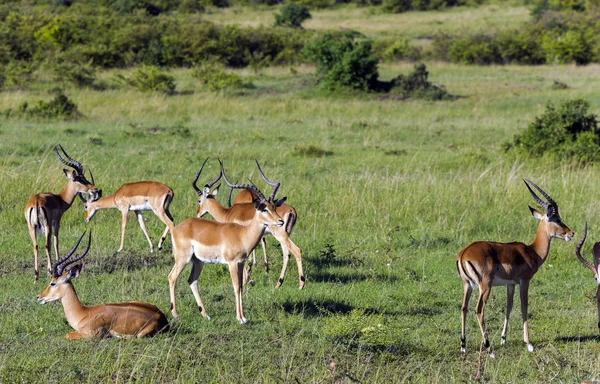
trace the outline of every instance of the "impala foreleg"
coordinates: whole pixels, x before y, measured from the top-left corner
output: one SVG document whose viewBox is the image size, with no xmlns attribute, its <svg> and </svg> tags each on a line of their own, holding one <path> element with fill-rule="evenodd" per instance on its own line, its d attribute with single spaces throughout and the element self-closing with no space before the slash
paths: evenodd
<svg viewBox="0 0 600 384">
<path fill-rule="evenodd" d="M 522 315 L 523 322 L 524 340 L 525 343 L 529 352 L 533 352 L 534 348 L 529 339 L 529 333 L 527 317 L 528 303 L 528 292 L 529 280 L 520 280 L 520 296 Z"/>
<path fill-rule="evenodd" d="M 479 285 L 480 291 L 479 298 L 477 303 L 476 314 L 480 327 L 481 332 L 483 340 L 482 341 L 490 356 L 490 357 L 495 358 L 491 345 L 489 341 L 488 335 L 485 329 L 484 310 L 486 304 L 490 294 L 491 290 L 491 285 Z"/>
<path fill-rule="evenodd" d="M 600 334 L 600 285 L 598 285 L 596 296 L 597 301 L 598 315 L 598 328 Z"/>
<path fill-rule="evenodd" d="M 468 306 L 472 291 L 471 285 L 467 281 L 464 285 L 464 290 L 463 303 L 461 309 L 461 352 L 466 352 L 466 318 L 468 310 Z"/>
<path fill-rule="evenodd" d="M 515 286 L 514 284 L 511 284 L 507 285 L 507 302 L 506 315 L 503 329 L 501 339 L 501 345 L 504 345 L 506 342 L 507 329 L 509 320 L 513 305 Z"/>
<path fill-rule="evenodd" d="M 139 224 L 149 244 L 150 248 L 150 252 L 153 253 L 153 245 L 151 240 L 149 236 L 145 225 L 143 216 L 141 211 L 137 210 L 136 209 L 135 213 L 138 219 Z"/>
<path fill-rule="evenodd" d="M 76 331 L 68 333 L 65 337 L 67 341 L 68 340 L 71 341 L 74 340 L 86 339 L 90 337 L 88 337 Z"/>
<path fill-rule="evenodd" d="M 261 239 L 261 248 L 262 246 L 264 261 L 265 271 L 268 275 L 269 270 L 269 266 L 266 248 L 266 240 L 264 235 Z M 255 259 L 254 262 L 256 262 Z"/>
<path fill-rule="evenodd" d="M 236 316 L 241 325 L 247 323 L 247 319 L 244 317 L 242 299 L 242 286 L 243 278 L 244 262 L 239 263 L 234 261 L 229 263 L 229 268 L 235 295 L 236 312 Z"/>
<path fill-rule="evenodd" d="M 193 256 L 192 261 L 192 270 L 188 279 L 188 282 L 195 298 L 199 309 L 203 317 L 204 317 L 210 320 L 210 316 L 207 313 L 204 305 L 199 294 L 198 287 L 198 279 L 203 269 L 204 263 Z"/>
</svg>

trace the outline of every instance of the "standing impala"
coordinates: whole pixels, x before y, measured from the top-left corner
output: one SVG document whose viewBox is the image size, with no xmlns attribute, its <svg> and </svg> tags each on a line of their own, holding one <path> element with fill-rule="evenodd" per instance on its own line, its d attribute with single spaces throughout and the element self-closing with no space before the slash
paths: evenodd
<svg viewBox="0 0 600 384">
<path fill-rule="evenodd" d="M 184 267 L 192 260 L 193 265 L 188 281 L 199 308 L 203 316 L 210 319 L 202 302 L 198 290 L 198 279 L 205 263 L 211 263 L 228 264 L 235 295 L 236 316 L 242 325 L 247 322 L 243 310 L 242 301 L 243 273 L 244 265 L 250 252 L 256 247 L 268 225 L 283 226 L 284 222 L 278 214 L 274 203 L 266 198 L 254 185 L 237 184 L 232 187 L 252 190 L 258 198 L 254 202 L 254 214 L 247 226 L 234 223 L 221 223 L 200 218 L 188 218 L 174 228 L 171 232 L 175 264 L 168 277 L 169 281 L 172 316 L 177 317 L 175 297 L 175 288 L 177 279 Z M 227 181 L 226 175 L 222 169 L 223 178 Z"/>
<path fill-rule="evenodd" d="M 59 256 L 58 245 L 58 238 L 60 226 L 60 222 L 63 215 L 71 206 L 76 196 L 82 193 L 88 193 L 88 198 L 92 198 L 97 194 L 97 189 L 94 185 L 93 178 L 91 183 L 86 179 L 82 165 L 77 161 L 73 159 L 65 152 L 60 144 L 55 150 L 59 160 L 66 165 L 74 169 L 72 170 L 63 169 L 68 181 L 63 191 L 58 194 L 48 193 L 42 193 L 31 196 L 26 205 L 25 210 L 25 216 L 32 241 L 34 249 L 35 281 L 37 281 L 39 275 L 38 264 L 38 246 L 36 236 L 37 232 L 44 232 L 46 243 L 45 247 L 48 265 L 48 273 L 51 269 L 50 249 L 51 243 L 51 238 L 53 231 L 54 249 L 57 260 Z M 63 153 L 68 161 L 63 158 L 59 152 L 58 147 Z"/>
<path fill-rule="evenodd" d="M 138 219 L 139 224 L 150 246 L 150 252 L 153 252 L 153 244 L 147 232 L 142 214 L 143 210 L 150 210 L 155 213 L 158 217 L 166 226 L 162 236 L 158 244 L 158 250 L 162 249 L 162 245 L 170 228 L 174 227 L 172 216 L 169 211 L 169 207 L 172 201 L 174 194 L 172 189 L 163 183 L 152 181 L 140 181 L 142 182 L 129 183 L 122 185 L 114 194 L 94 200 L 88 200 L 85 207 L 85 222 L 89 222 L 98 209 L 115 208 L 121 211 L 122 215 L 122 226 L 121 241 L 118 252 L 123 250 L 128 211 L 134 211 Z M 101 197 L 101 190 L 99 194 Z"/>
<path fill-rule="evenodd" d="M 459 252 L 457 260 L 457 268 L 464 285 L 464 295 L 461 316 L 462 323 L 461 342 L 461 351 L 465 352 L 466 347 L 465 328 L 466 315 L 468 310 L 468 304 L 473 288 L 478 286 L 480 291 L 476 309 L 476 314 L 483 338 L 482 342 L 493 359 L 494 355 L 484 326 L 484 308 L 490 293 L 492 286 L 507 285 L 507 307 L 501 344 L 505 344 L 508 323 L 513 304 L 513 297 L 516 283 L 520 286 L 520 295 L 524 336 L 524 340 L 530 353 L 534 349 L 529 340 L 527 316 L 529 282 L 548 256 L 551 238 L 559 238 L 569 241 L 575 234 L 562 221 L 559 215 L 558 206 L 540 187 L 528 180 L 524 180 L 527 187 L 536 202 L 546 210 L 545 214 L 533 208 L 529 207 L 533 216 L 540 221 L 534 241 L 529 245 L 519 242 L 503 243 L 484 241 L 474 242 L 464 248 Z M 546 199 L 547 203 L 537 196 L 529 185 L 533 186 Z"/>
<path fill-rule="evenodd" d="M 40 304 L 60 300 L 62 304 L 68 323 L 75 331 L 66 335 L 66 340 L 112 337 L 138 337 L 151 336 L 168 328 L 168 322 L 165 316 L 156 306 L 143 302 L 134 302 L 114 304 L 104 304 L 92 306 L 83 306 L 79 300 L 71 281 L 80 274 L 82 265 L 78 264 L 65 272 L 68 266 L 81 260 L 89 251 L 91 240 L 91 232 L 90 232 L 87 248 L 83 253 L 71 259 L 71 257 L 79 245 L 85 233 L 80 238 L 74 247 L 62 258 L 55 263 L 52 270 L 52 277 L 48 286 L 38 295 L 37 299 Z"/>
<path fill-rule="evenodd" d="M 252 219 L 254 210 L 252 202 L 258 198 L 252 190 L 242 190 L 236 197 L 234 204 L 229 208 L 225 208 L 214 198 L 218 192 L 218 188 L 211 192 L 210 188 L 219 180 L 223 172 L 209 183 L 201 190 L 196 183 L 208 158 L 207 158 L 197 173 L 192 185 L 198 195 L 198 205 L 197 216 L 200 217 L 209 212 L 218 222 L 233 222 L 244 225 Z M 261 177 L 273 188 L 269 200 L 275 204 L 277 213 L 284 221 L 284 226 L 269 226 L 264 234 L 272 234 L 281 244 L 283 255 L 283 264 L 279 279 L 276 285 L 277 288 L 283 283 L 291 250 L 297 262 L 299 279 L 299 289 L 303 288 L 305 284 L 305 278 L 303 272 L 300 248 L 289 238 L 297 218 L 296 209 L 284 203 L 286 197 L 275 200 L 275 196 L 280 184 L 279 182 L 272 182 L 266 178 L 257 160 L 256 161 Z M 268 271 L 268 264 L 266 252 L 266 243 L 263 236 L 261 242 L 266 266 Z M 226 180 L 227 184 L 233 189 L 232 185 Z"/>
<path fill-rule="evenodd" d="M 587 221 L 586 223 L 583 236 L 581 240 L 576 249 L 576 255 L 581 262 L 588 268 L 593 272 L 596 281 L 598 286 L 596 294 L 598 317 L 598 329 L 600 333 L 600 274 L 599 266 L 600 268 L 600 242 L 596 242 L 593 247 L 592 253 L 593 257 L 593 266 L 582 257 L 580 251 L 586 239 L 587 233 Z"/>
</svg>

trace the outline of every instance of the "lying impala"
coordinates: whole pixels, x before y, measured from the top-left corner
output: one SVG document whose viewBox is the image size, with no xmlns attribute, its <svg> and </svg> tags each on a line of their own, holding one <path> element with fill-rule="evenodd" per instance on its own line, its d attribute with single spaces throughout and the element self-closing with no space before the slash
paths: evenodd
<svg viewBox="0 0 600 384">
<path fill-rule="evenodd" d="M 76 196 L 82 193 L 88 193 L 88 198 L 93 198 L 97 192 L 97 188 L 94 186 L 93 175 L 91 183 L 86 179 L 82 165 L 77 161 L 73 159 L 65 152 L 60 144 L 55 150 L 59 160 L 66 165 L 74 169 L 72 170 L 62 169 L 67 178 L 67 184 L 60 194 L 46 193 L 42 193 L 31 196 L 26 205 L 25 210 L 25 216 L 32 241 L 34 249 L 35 281 L 37 281 L 39 275 L 38 264 L 38 246 L 36 236 L 38 232 L 44 232 L 46 243 L 45 247 L 48 265 L 48 272 L 51 272 L 51 261 L 50 257 L 51 237 L 53 233 L 55 255 L 58 260 L 59 255 L 58 245 L 58 238 L 60 226 L 60 222 L 63 215 L 71 206 Z M 64 159 L 59 152 L 59 148 L 68 160 Z"/>
<path fill-rule="evenodd" d="M 588 268 L 593 272 L 596 281 L 598 285 L 596 295 L 598 315 L 598 329 L 600 333 L 600 277 L 599 273 L 600 261 L 600 242 L 596 242 L 593 247 L 592 253 L 593 257 L 593 266 L 582 257 L 580 251 L 586 239 L 587 233 L 587 221 L 586 223 L 583 236 L 581 240 L 576 249 L 576 255 L 581 262 Z"/>
<path fill-rule="evenodd" d="M 101 197 L 96 200 L 88 200 L 85 206 L 85 222 L 89 222 L 99 209 L 115 208 L 121 211 L 122 215 L 122 226 L 121 241 L 118 252 L 122 251 L 124 247 L 124 242 L 128 211 L 134 211 L 138 219 L 139 224 L 150 246 L 150 252 L 153 252 L 153 244 L 147 232 L 142 214 L 143 210 L 150 210 L 155 213 L 158 217 L 166 226 L 162 236 L 158 244 L 158 250 L 162 249 L 162 245 L 170 228 L 174 228 L 173 218 L 169 210 L 174 194 L 172 189 L 163 183 L 152 181 L 140 181 L 142 182 L 129 183 L 122 185 L 114 194 L 105 197 Z M 101 190 L 98 195 L 101 196 Z"/>
<path fill-rule="evenodd" d="M 487 349 L 491 357 L 494 357 L 484 325 L 484 308 L 489 296 L 492 286 L 507 285 L 507 309 L 501 339 L 501 344 L 505 344 L 508 323 L 513 304 L 513 297 L 516 283 L 520 286 L 520 295 L 525 344 L 531 353 L 534 349 L 529 339 L 527 316 L 529 282 L 548 256 L 551 238 L 561 238 L 568 241 L 574 236 L 574 232 L 569 229 L 562 221 L 559 215 L 558 206 L 540 187 L 528 180 L 524 180 L 527 187 L 536 202 L 546 210 L 545 214 L 533 208 L 529 207 L 533 216 L 540 221 L 533 243 L 529 245 L 519 242 L 503 243 L 483 241 L 474 242 L 464 248 L 459 252 L 457 260 L 457 268 L 464 285 L 464 294 L 461 317 L 462 322 L 461 343 L 461 351 L 465 352 L 466 347 L 465 328 L 466 315 L 468 310 L 468 304 L 473 288 L 478 286 L 480 291 L 476 310 L 476 314 L 483 338 L 482 342 Z M 547 203 L 537 196 L 529 185 L 533 186 L 546 199 Z"/>
<path fill-rule="evenodd" d="M 207 158 L 197 173 L 192 185 L 198 196 L 198 204 L 197 217 L 210 213 L 218 222 L 232 222 L 244 225 L 250 221 L 254 214 L 254 206 L 252 202 L 258 198 L 252 190 L 243 190 L 237 195 L 233 205 L 229 208 L 225 208 L 214 198 L 218 192 L 218 188 L 211 192 L 210 188 L 220 179 L 223 172 L 201 189 L 196 185 L 197 181 L 208 158 Z M 281 244 L 283 255 L 283 265 L 276 288 L 283 283 L 289 259 L 290 249 L 297 262 L 299 279 L 299 289 L 303 288 L 305 284 L 305 278 L 303 274 L 301 250 L 289 237 L 294 227 L 297 216 L 295 209 L 284 203 L 286 197 L 275 200 L 275 196 L 280 184 L 279 182 L 272 182 L 266 178 L 257 160 L 256 161 L 261 177 L 273 188 L 269 200 L 275 204 L 277 213 L 284 221 L 284 226 L 269 226 L 264 234 L 272 234 Z M 261 240 L 266 267 L 268 271 L 268 264 L 266 252 L 266 243 L 263 236 Z M 232 185 L 226 180 L 227 184 L 233 189 Z"/>
<path fill-rule="evenodd" d="M 278 214 L 274 203 L 266 198 L 254 185 L 236 184 L 232 187 L 254 191 L 258 199 L 254 200 L 254 214 L 251 220 L 245 225 L 233 223 L 221 223 L 200 218 L 188 218 L 174 228 L 171 232 L 175 264 L 168 277 L 169 281 L 172 316 L 177 317 L 175 297 L 175 288 L 177 279 L 184 267 L 192 260 L 193 265 L 188 281 L 202 315 L 210 319 L 202 302 L 198 290 L 198 279 L 205 263 L 211 263 L 228 264 L 235 295 L 236 317 L 241 324 L 247 323 L 242 307 L 243 268 L 249 254 L 257 245 L 269 225 L 283 226 L 284 222 Z M 226 175 L 222 169 L 222 176 L 227 181 Z"/>
<path fill-rule="evenodd" d="M 114 304 L 104 304 L 92 306 L 83 306 L 79 300 L 71 281 L 81 273 L 82 264 L 77 264 L 65 272 L 68 266 L 81 260 L 89 251 L 91 240 L 91 231 L 89 236 L 86 250 L 78 256 L 71 258 L 84 236 L 85 231 L 74 247 L 62 258 L 53 265 L 51 282 L 38 296 L 37 299 L 41 305 L 52 301 L 61 300 L 68 323 L 75 331 L 67 334 L 65 339 L 70 340 L 112 337 L 140 337 L 151 336 L 157 333 L 168 329 L 168 322 L 165 316 L 156 306 L 143 302 L 134 302 Z"/>
</svg>

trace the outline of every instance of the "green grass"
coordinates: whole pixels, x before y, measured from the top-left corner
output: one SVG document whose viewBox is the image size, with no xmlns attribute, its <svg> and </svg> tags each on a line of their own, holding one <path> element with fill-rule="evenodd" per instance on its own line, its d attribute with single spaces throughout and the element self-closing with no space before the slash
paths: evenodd
<svg viewBox="0 0 600 384">
<path fill-rule="evenodd" d="M 481 337 L 473 312 L 475 297 L 468 317 L 467 354 L 459 352 L 461 285 L 455 266 L 456 252 L 473 240 L 532 241 L 537 224 L 526 207 L 534 204 L 521 179 L 530 178 L 557 200 L 563 220 L 577 233 L 573 243 L 553 242 L 550 258 L 533 279 L 530 288 L 530 337 L 537 351 L 529 354 L 523 344 L 518 297 L 510 324 L 507 346 L 499 345 L 506 297 L 504 287 L 495 287 L 486 309 L 487 326 L 497 359 L 483 358 L 484 379 L 494 382 L 578 381 L 600 377 L 593 276 L 573 256 L 586 219 L 591 227 L 584 255 L 598 238 L 600 199 L 597 166 L 584 166 L 500 155 L 501 144 L 523 129 L 533 117 L 543 112 L 545 104 L 582 96 L 590 101 L 594 112 L 600 108 L 598 67 L 469 67 L 428 62 L 432 82 L 444 85 L 458 100 L 440 102 L 383 100 L 376 95 L 324 95 L 311 87 L 311 68 L 300 67 L 296 76 L 285 68 L 238 72 L 256 88 L 222 95 L 203 91 L 186 70 L 174 71 L 179 93 L 169 97 L 123 89 L 102 92 L 67 88 L 64 92 L 75 101 L 86 118 L 71 122 L 1 120 L 0 129 L 0 382 L 26 381 L 125 382 L 131 381 L 306 382 L 448 382 L 473 380 L 477 373 Z M 33 284 L 33 253 L 23 214 L 24 203 L 32 193 L 61 190 L 65 179 L 51 147 L 58 143 L 90 170 L 105 194 L 115 191 L 122 183 L 146 179 L 163 181 L 176 191 L 171 210 L 177 223 L 195 213 L 196 198 L 190 183 L 203 159 L 212 156 L 201 178 L 209 181 L 217 170 L 217 157 L 222 158 L 231 180 L 259 179 L 253 159 L 258 158 L 269 178 L 283 182 L 278 196 L 287 196 L 300 215 L 292 238 L 301 247 L 307 283 L 304 291 L 297 290 L 297 270 L 292 259 L 284 286 L 274 289 L 282 261 L 276 241 L 268 239 L 271 274 L 265 275 L 260 264 L 254 269 L 255 286 L 248 289 L 243 300 L 249 324 L 243 327 L 236 322 L 230 277 L 225 266 L 207 265 L 198 283 L 211 320 L 201 318 L 186 282 L 188 268 L 182 273 L 177 289 L 179 317 L 171 333 L 146 340 L 66 342 L 64 335 L 71 331 L 58 302 L 40 306 L 35 299 L 48 279 Z M 89 304 L 142 300 L 156 304 L 166 313 L 169 307 L 167 275 L 172 265 L 170 238 L 162 251 L 152 254 L 132 214 L 128 225 L 124 251 L 118 254 L 121 215 L 116 211 L 102 210 L 86 225 L 81 204 L 77 201 L 62 220 L 61 251 L 68 250 L 85 229 L 94 229 L 93 245 L 81 275 L 74 283 L 82 301 Z M 32 89 L 1 92 L 0 109 L 14 108 L 24 101 L 50 98 L 46 91 L 56 84 L 40 81 Z M 156 245 L 164 224 L 146 212 L 148 230 Z M 411 64 L 380 67 L 384 78 L 411 70 Z M 555 78 L 569 85 L 567 90 L 551 89 Z"/>
</svg>

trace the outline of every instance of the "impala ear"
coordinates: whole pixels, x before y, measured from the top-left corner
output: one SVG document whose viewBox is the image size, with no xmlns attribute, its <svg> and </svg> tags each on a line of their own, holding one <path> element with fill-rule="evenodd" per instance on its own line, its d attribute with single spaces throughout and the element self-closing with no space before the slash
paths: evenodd
<svg viewBox="0 0 600 384">
<path fill-rule="evenodd" d="M 68 276 L 68 280 L 78 277 L 82 268 L 82 264 L 78 264 L 76 265 L 70 269 Z"/>
<path fill-rule="evenodd" d="M 256 210 L 261 211 L 265 209 L 266 205 L 258 199 L 255 199 L 253 202 Z"/>
<path fill-rule="evenodd" d="M 286 201 L 287 197 L 283 197 L 281 198 L 276 200 L 274 204 L 276 206 L 274 207 L 279 207 Z"/>
<path fill-rule="evenodd" d="M 219 190 L 221 184 L 219 183 L 215 189 L 213 190 L 212 195 L 215 196 L 218 194 Z"/>
<path fill-rule="evenodd" d="M 538 210 L 529 206 L 529 208 L 533 216 L 534 217 L 539 220 L 541 220 L 544 216 L 544 214 Z"/>
<path fill-rule="evenodd" d="M 71 180 L 73 180 L 74 176 L 75 176 L 74 171 L 69 170 L 67 169 L 63 169 L 63 171 L 68 179 Z"/>
</svg>

